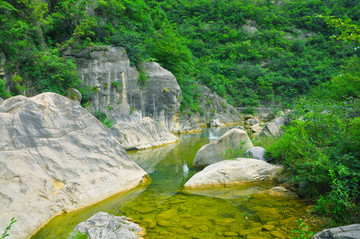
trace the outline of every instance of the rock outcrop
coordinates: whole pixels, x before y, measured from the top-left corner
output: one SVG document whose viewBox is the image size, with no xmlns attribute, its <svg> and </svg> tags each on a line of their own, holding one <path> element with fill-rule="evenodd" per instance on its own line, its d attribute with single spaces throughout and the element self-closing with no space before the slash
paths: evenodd
<svg viewBox="0 0 360 239">
<path fill-rule="evenodd" d="M 185 183 L 184 187 L 205 187 L 224 186 L 240 184 L 247 182 L 255 182 L 260 181 L 271 180 L 277 176 L 281 172 L 282 168 L 278 166 L 267 163 L 261 160 L 245 158 L 241 158 L 233 160 L 224 160 L 210 165 L 206 167 L 201 171 L 197 173 Z"/>
<path fill-rule="evenodd" d="M 222 136 L 216 140 L 200 148 L 197 153 L 193 162 L 193 166 L 198 167 L 203 167 L 220 161 L 225 159 L 225 155 L 227 151 L 243 149 L 244 151 L 254 146 L 253 145 L 250 139 L 245 131 L 237 128 L 233 128 L 227 132 Z"/>
<path fill-rule="evenodd" d="M 171 131 L 178 131 L 178 115 L 180 104 L 181 89 L 172 73 L 163 68 L 158 64 L 153 62 L 140 64 L 139 69 L 131 65 L 128 57 L 124 48 L 118 47 L 103 46 L 95 48 L 88 49 L 78 52 L 73 51 L 69 48 L 62 53 L 68 57 L 74 59 L 77 65 L 78 73 L 82 80 L 83 84 L 91 87 L 92 91 L 92 102 L 96 111 L 101 111 L 106 113 L 109 118 L 113 118 L 116 122 L 127 121 L 135 121 L 148 116 L 152 118 Z M 139 83 L 139 77 L 142 79 Z"/>
<path fill-rule="evenodd" d="M 77 232 L 79 232 L 84 235 L 87 235 L 88 238 L 109 239 L 121 238 L 126 239 L 138 239 L 145 234 L 145 230 L 141 228 L 138 224 L 131 222 L 130 219 L 124 216 L 116 216 L 103 212 L 99 212 L 84 222 L 81 223 L 76 226 L 73 233 L 67 238 L 69 239 L 76 238 Z"/>
<path fill-rule="evenodd" d="M 244 153 L 247 154 L 252 158 L 261 160 L 266 161 L 265 156 L 266 150 L 264 148 L 260 147 L 256 146 L 258 147 L 253 147 L 249 149 Z"/>
<path fill-rule="evenodd" d="M 0 228 L 5 228 L 13 216 L 21 223 L 15 223 L 10 231 L 18 238 L 26 238 L 53 216 L 63 211 L 67 211 L 94 203 L 116 193 L 135 187 L 147 177 L 146 173 L 128 157 L 124 149 L 105 126 L 77 103 L 60 95 L 52 93 L 44 93 L 31 98 L 20 96 L 13 97 L 3 102 L 0 106 L 0 179 Z"/>
<path fill-rule="evenodd" d="M 316 234 L 311 238 L 313 239 L 329 239 L 327 238 L 336 239 L 360 239 L 360 224 L 354 224 L 350 225 L 344 226 L 328 229 L 326 229 Z"/>
<path fill-rule="evenodd" d="M 216 127 L 228 124 L 238 123 L 242 122 L 243 118 L 239 113 L 234 107 L 227 103 L 227 101 L 212 91 L 207 87 L 203 85 L 197 85 L 197 90 L 201 96 L 199 98 L 199 112 L 195 112 L 192 116 L 182 115 L 180 118 L 180 123 L 179 128 L 181 132 L 188 131 L 195 131 L 200 130 L 201 127 L 212 126 Z"/>
<path fill-rule="evenodd" d="M 266 123 L 265 127 L 263 129 L 259 134 L 261 136 L 268 136 L 278 137 L 284 132 L 282 128 L 282 127 L 287 125 L 288 124 L 288 120 L 283 116 L 279 117 L 278 117 L 271 121 Z"/>
<path fill-rule="evenodd" d="M 124 147 L 127 150 L 138 149 L 142 149 L 164 145 L 177 142 L 178 138 L 163 127 L 156 123 L 153 119 L 147 117 L 135 122 L 120 122 L 113 126 L 111 130 L 113 134 Z"/>
</svg>

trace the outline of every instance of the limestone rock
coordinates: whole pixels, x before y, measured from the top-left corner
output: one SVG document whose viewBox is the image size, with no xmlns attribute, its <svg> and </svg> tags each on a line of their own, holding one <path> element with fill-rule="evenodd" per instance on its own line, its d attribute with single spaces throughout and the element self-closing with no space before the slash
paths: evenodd
<svg viewBox="0 0 360 239">
<path fill-rule="evenodd" d="M 223 186 L 230 185 L 241 184 L 245 182 L 254 182 L 258 181 L 271 180 L 277 176 L 282 169 L 280 166 L 273 165 L 257 159 L 240 158 L 233 160 L 226 160 L 215 163 L 208 166 L 201 171 L 197 173 L 185 183 L 184 187 L 200 187 Z"/>
<path fill-rule="evenodd" d="M 249 149 L 245 152 L 247 154 L 252 158 L 261 160 L 266 161 L 265 156 L 264 157 L 266 150 L 264 148 L 260 147 L 256 146 L 258 147 L 253 147 Z"/>
<path fill-rule="evenodd" d="M 224 156 L 227 150 L 232 150 L 236 149 L 240 147 L 245 150 L 249 148 L 254 147 L 250 139 L 245 131 L 235 128 L 233 128 L 227 132 L 221 137 L 214 141 L 200 148 L 196 155 L 194 160 L 193 165 L 198 167 L 205 166 L 224 160 Z"/>
<path fill-rule="evenodd" d="M 181 90 L 175 78 L 172 73 L 161 67 L 158 63 L 150 62 L 141 64 L 138 69 L 130 65 L 130 61 L 124 48 L 118 47 L 103 46 L 85 49 L 79 52 L 72 51 L 70 47 L 62 53 L 68 57 L 74 59 L 77 65 L 78 72 L 84 85 L 92 86 L 93 91 L 92 102 L 96 111 L 101 111 L 106 113 L 108 117 L 113 119 L 117 122 L 139 120 L 144 117 L 148 116 L 154 119 L 167 129 L 172 131 L 176 124 L 177 114 L 179 114 Z M 146 78 L 143 82 L 139 82 L 140 70 Z"/>
<path fill-rule="evenodd" d="M 223 124 L 221 124 L 219 119 L 215 119 L 210 122 L 210 127 L 218 127 L 222 125 Z"/>
<path fill-rule="evenodd" d="M 128 239 L 137 239 L 141 237 L 139 235 L 142 230 L 140 226 L 130 221 L 128 217 L 122 216 L 116 216 L 103 212 L 99 212 L 84 222 L 82 222 L 75 227 L 75 231 L 77 231 L 83 234 L 88 236 L 88 238 L 101 239 L 113 239 L 117 238 Z"/>
<path fill-rule="evenodd" d="M 111 128 L 112 133 L 125 148 L 126 150 L 137 149 L 142 149 L 159 146 L 171 143 L 174 143 L 178 141 L 177 137 L 158 124 L 152 119 L 147 117 L 135 122 L 120 122 L 115 125 Z"/>
<path fill-rule="evenodd" d="M 328 229 L 326 229 L 316 234 L 311 238 L 313 239 L 326 239 L 330 238 L 335 239 L 360 239 L 360 224 L 354 224 L 350 225 L 344 226 Z"/>
<path fill-rule="evenodd" d="M 261 131 L 259 135 L 262 136 L 268 136 L 279 137 L 283 132 L 284 131 L 280 128 L 288 124 L 288 120 L 284 117 L 278 117 L 273 120 L 267 123 L 266 124 L 262 131 Z"/>
<path fill-rule="evenodd" d="M 62 96 L 54 93 L 44 93 L 31 98 L 20 96 L 13 97 L 3 102 L 0 106 L 0 207 L 0 228 L 5 228 L 13 216 L 21 223 L 15 223 L 10 231 L 18 238 L 25 238 L 32 234 L 35 230 L 52 217 L 59 213 L 88 205 L 117 193 L 137 186 L 148 175 L 128 157 L 124 149 L 106 127 L 77 103 Z"/>
<path fill-rule="evenodd" d="M 255 134 L 259 134 L 263 129 L 264 128 L 259 125 L 259 124 L 255 124 L 257 125 L 254 125 L 250 127 L 251 131 Z"/>
<path fill-rule="evenodd" d="M 4 99 L 0 97 L 0 106 L 4 100 Z"/>
<path fill-rule="evenodd" d="M 186 131 L 190 131 L 197 130 L 204 126 L 211 126 L 212 121 L 216 120 L 216 125 L 222 125 L 238 123 L 242 122 L 242 117 L 239 113 L 234 107 L 227 103 L 227 101 L 212 91 L 207 87 L 203 85 L 197 85 L 197 92 L 199 92 L 199 104 L 200 112 L 194 112 L 192 116 L 189 116 L 184 114 L 180 116 L 180 122 L 184 122 L 186 120 L 191 120 L 193 128 L 189 129 L 190 124 L 180 124 L 179 130 L 182 132 Z M 215 126 L 214 123 L 213 121 L 213 126 Z"/>
</svg>

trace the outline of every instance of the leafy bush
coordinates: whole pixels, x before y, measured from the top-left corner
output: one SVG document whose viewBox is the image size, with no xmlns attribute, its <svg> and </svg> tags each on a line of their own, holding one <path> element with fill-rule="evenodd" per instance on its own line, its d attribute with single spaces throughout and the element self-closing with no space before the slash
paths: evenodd
<svg viewBox="0 0 360 239">
<path fill-rule="evenodd" d="M 300 99 L 292 116 L 294 120 L 290 126 L 286 128 L 285 134 L 268 149 L 272 157 L 285 165 L 287 180 L 298 185 L 300 195 L 317 200 L 316 211 L 333 219 L 334 223 L 352 223 L 358 221 L 360 217 L 360 186 L 359 182 L 360 170 L 360 124 L 360 94 L 353 94 L 359 91 L 359 84 L 354 83 L 358 80 L 358 71 L 351 71 L 358 68 L 360 63 L 356 57 L 347 62 L 341 75 L 335 77 L 332 81 L 314 89 L 310 97 Z M 336 91 L 341 88 L 341 95 Z"/>
</svg>

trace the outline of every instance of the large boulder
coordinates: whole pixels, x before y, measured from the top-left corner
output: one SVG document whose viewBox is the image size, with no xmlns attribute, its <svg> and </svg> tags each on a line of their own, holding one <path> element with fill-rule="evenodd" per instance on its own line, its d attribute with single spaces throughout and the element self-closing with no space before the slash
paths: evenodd
<svg viewBox="0 0 360 239">
<path fill-rule="evenodd" d="M 135 122 L 122 122 L 118 123 L 111 128 L 112 133 L 125 148 L 127 150 L 138 149 L 142 149 L 164 145 L 177 142 L 178 138 L 174 135 L 161 126 L 152 119 L 147 117 Z"/>
<path fill-rule="evenodd" d="M 137 239 L 142 237 L 140 236 L 145 234 L 144 230 L 139 225 L 134 223 L 129 220 L 131 219 L 124 216 L 117 216 L 111 215 L 105 212 L 98 212 L 86 221 L 82 222 L 75 227 L 74 232 L 67 239 L 77 238 L 76 235 L 79 235 L 75 232 L 79 232 L 84 235 L 87 235 L 88 238 L 100 239 L 113 239 L 117 238 L 130 239 Z"/>
<path fill-rule="evenodd" d="M 268 136 L 278 137 L 284 132 L 282 128 L 282 127 L 287 125 L 288 123 L 288 121 L 285 116 L 284 118 L 282 115 L 282 117 L 278 117 L 271 121 L 266 123 L 265 127 L 263 129 L 259 134 L 261 136 Z"/>
<path fill-rule="evenodd" d="M 336 239 L 360 239 L 360 224 L 354 224 L 350 225 L 344 226 L 328 229 L 326 229 L 316 234 L 311 238 L 313 239 L 329 239 L 327 238 Z"/>
<path fill-rule="evenodd" d="M 196 154 L 193 164 L 193 166 L 200 167 L 207 166 L 214 163 L 221 161 L 225 159 L 225 155 L 227 151 L 236 150 L 241 148 L 245 151 L 249 148 L 254 147 L 250 139 L 245 131 L 237 128 L 233 128 L 226 132 L 223 136 L 212 142 L 200 148 Z"/>
<path fill-rule="evenodd" d="M 181 90 L 173 74 L 154 62 L 143 63 L 137 68 L 131 65 L 125 49 L 121 47 L 102 46 L 85 49 L 81 51 L 72 51 L 71 47 L 62 52 L 66 56 L 75 60 L 77 67 L 78 73 L 82 80 L 83 84 L 91 87 L 92 93 L 92 102 L 96 111 L 101 111 L 106 113 L 108 117 L 114 119 L 116 123 L 124 121 L 135 121 L 148 116 L 159 122 L 163 126 L 169 130 L 175 131 L 179 128 L 177 120 L 180 106 Z"/>
<path fill-rule="evenodd" d="M 192 188 L 201 187 L 205 187 L 224 186 L 240 184 L 248 182 L 255 182 L 260 181 L 271 180 L 275 178 L 279 174 L 282 169 L 281 167 L 257 159 L 243 158 L 232 160 L 226 160 L 212 164 L 206 167 L 201 171 L 197 173 L 185 183 L 184 187 L 194 187 Z"/>
<path fill-rule="evenodd" d="M 121 145 L 112 135 L 110 131 L 76 102 L 54 93 L 44 93 L 31 98 L 17 96 L 4 101 L 0 106 L 0 215 L 0 228 L 5 228 L 13 216 L 19 221 L 12 226 L 11 233 L 17 238 L 25 238 L 32 234 L 38 228 L 55 215 L 94 203 L 119 192 L 130 189 L 135 187 L 147 177 L 147 173 L 143 170 L 130 159 Z"/>
</svg>

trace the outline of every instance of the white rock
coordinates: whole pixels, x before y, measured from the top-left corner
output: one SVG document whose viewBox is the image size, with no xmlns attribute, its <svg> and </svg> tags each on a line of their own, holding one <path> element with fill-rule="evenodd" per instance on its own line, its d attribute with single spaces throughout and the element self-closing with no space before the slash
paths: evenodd
<svg viewBox="0 0 360 239">
<path fill-rule="evenodd" d="M 279 174 L 282 169 L 282 167 L 276 165 L 270 164 L 261 160 L 255 159 L 244 158 L 240 158 L 235 160 L 226 160 L 212 164 L 208 166 L 198 173 L 197 173 L 185 183 L 184 187 L 208 187 L 221 186 L 241 184 L 247 182 L 254 182 L 258 181 L 271 180 Z"/>
<path fill-rule="evenodd" d="M 121 122 L 113 126 L 111 129 L 114 135 L 118 140 L 125 148 L 126 150 L 137 149 L 142 149 L 164 145 L 177 142 L 178 138 L 163 127 L 156 123 L 153 119 L 147 117 L 135 122 Z"/>
<path fill-rule="evenodd" d="M 77 103 L 60 95 L 52 93 L 44 93 L 31 98 L 16 96 L 5 101 L 0 106 L 0 224 L 0 228 L 5 228 L 14 216 L 18 221 L 11 229 L 11 238 L 26 238 L 52 217 L 61 212 L 71 210 L 91 204 L 117 193 L 137 186 L 148 175 L 128 157 L 124 149 L 106 127 Z"/>
<path fill-rule="evenodd" d="M 249 155 L 252 158 L 261 160 L 266 161 L 267 161 L 264 156 L 266 151 L 264 148 L 260 147 L 253 147 L 249 149 L 245 152 L 245 153 Z"/>
<path fill-rule="evenodd" d="M 254 147 L 250 139 L 245 131 L 237 128 L 233 128 L 226 132 L 223 136 L 212 142 L 200 148 L 197 153 L 194 160 L 193 165 L 198 167 L 205 166 L 224 160 L 224 156 L 227 150 L 235 149 L 241 147 L 245 150 L 249 148 Z"/>
</svg>

